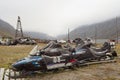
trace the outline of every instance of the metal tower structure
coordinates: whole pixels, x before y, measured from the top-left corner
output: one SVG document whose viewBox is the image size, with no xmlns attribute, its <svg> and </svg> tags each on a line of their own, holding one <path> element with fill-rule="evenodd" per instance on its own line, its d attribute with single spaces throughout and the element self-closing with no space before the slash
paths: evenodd
<svg viewBox="0 0 120 80">
<path fill-rule="evenodd" d="M 18 15 L 17 26 L 15 36 L 15 38 L 19 38 L 18 37 L 22 38 L 23 37 L 23 33 L 21 23 L 20 17 Z"/>
</svg>

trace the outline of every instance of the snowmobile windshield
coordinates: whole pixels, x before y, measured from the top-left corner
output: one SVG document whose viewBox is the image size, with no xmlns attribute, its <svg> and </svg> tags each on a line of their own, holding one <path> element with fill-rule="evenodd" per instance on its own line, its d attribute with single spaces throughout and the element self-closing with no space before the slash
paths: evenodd
<svg viewBox="0 0 120 80">
<path fill-rule="evenodd" d="M 62 48 L 62 46 L 60 44 L 53 41 L 51 41 L 41 50 L 45 50 L 49 48 Z"/>
<path fill-rule="evenodd" d="M 80 44 L 79 43 L 75 49 L 77 51 L 82 50 L 80 49 L 84 48 L 84 46 L 87 46 L 83 43 Z"/>
<path fill-rule="evenodd" d="M 34 55 L 38 55 L 39 53 L 38 45 L 37 45 L 30 51 L 29 55 L 32 55 L 30 56 Z"/>
</svg>

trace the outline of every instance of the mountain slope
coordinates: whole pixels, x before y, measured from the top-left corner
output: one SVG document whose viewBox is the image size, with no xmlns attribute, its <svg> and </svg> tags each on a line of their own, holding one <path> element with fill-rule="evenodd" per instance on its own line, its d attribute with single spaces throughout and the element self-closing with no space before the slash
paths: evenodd
<svg viewBox="0 0 120 80">
<path fill-rule="evenodd" d="M 49 40 L 50 39 L 54 39 L 54 38 L 44 33 L 36 32 L 28 31 L 26 31 L 23 33 L 32 38 L 47 39 Z"/>
<path fill-rule="evenodd" d="M 0 19 L 0 34 L 1 36 L 5 36 L 14 37 L 15 33 L 15 29 L 8 23 Z"/>
<path fill-rule="evenodd" d="M 93 39 L 96 35 L 96 38 L 103 39 L 116 38 L 116 32 L 120 30 L 120 18 L 117 19 L 117 25 L 116 23 L 116 19 L 114 19 L 103 22 L 90 25 L 86 25 L 86 26 L 79 27 L 71 32 L 70 35 L 71 33 L 71 37 L 72 39 L 75 35 L 80 37 L 80 36 L 84 38 L 85 37 L 93 37 Z"/>
<path fill-rule="evenodd" d="M 117 18 L 117 25 L 116 23 L 116 19 L 115 18 L 113 19 L 102 22 L 88 25 L 80 26 L 79 27 L 75 29 L 70 32 L 70 37 L 71 39 L 75 39 L 77 37 L 85 38 L 88 37 L 95 38 L 96 35 L 96 38 L 101 39 L 111 39 L 116 38 L 117 31 L 119 36 L 120 36 L 119 33 L 120 35 L 120 18 Z M 63 38 L 67 38 L 65 35 L 63 36 L 57 36 Z"/>
</svg>

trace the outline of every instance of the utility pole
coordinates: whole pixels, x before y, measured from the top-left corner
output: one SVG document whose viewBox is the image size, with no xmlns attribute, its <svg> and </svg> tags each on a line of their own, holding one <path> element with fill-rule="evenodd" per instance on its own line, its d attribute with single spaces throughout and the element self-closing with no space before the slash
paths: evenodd
<svg viewBox="0 0 120 80">
<path fill-rule="evenodd" d="M 118 44 L 118 36 L 119 38 L 118 33 L 118 26 L 117 22 L 118 24 L 117 20 L 117 16 L 116 19 L 116 41 Z"/>
<path fill-rule="evenodd" d="M 70 42 L 70 38 L 69 29 L 68 27 L 68 42 Z"/>
<path fill-rule="evenodd" d="M 97 26 L 95 24 L 95 45 L 97 42 Z"/>
<path fill-rule="evenodd" d="M 23 37 L 23 33 L 21 23 L 20 17 L 18 15 L 17 26 L 15 36 L 15 38 L 20 37 L 22 38 Z"/>
</svg>

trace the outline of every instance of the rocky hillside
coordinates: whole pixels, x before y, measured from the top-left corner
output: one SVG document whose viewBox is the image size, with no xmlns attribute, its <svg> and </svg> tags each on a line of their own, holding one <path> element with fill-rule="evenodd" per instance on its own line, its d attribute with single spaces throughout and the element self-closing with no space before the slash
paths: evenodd
<svg viewBox="0 0 120 80">
<path fill-rule="evenodd" d="M 88 25 L 80 26 L 77 27 L 77 28 L 70 32 L 70 38 L 73 39 L 77 37 L 83 37 L 81 38 L 90 37 L 95 38 L 96 35 L 96 38 L 101 39 L 111 39 L 116 38 L 116 36 L 117 30 L 120 37 L 120 18 L 117 18 L 117 25 L 116 22 L 116 18 L 113 19 L 102 22 Z M 66 38 L 65 34 L 63 37 L 63 35 L 61 36 L 57 36 L 60 38 Z"/>
<path fill-rule="evenodd" d="M 14 37 L 15 33 L 15 29 L 8 23 L 0 19 L 0 34 L 1 36 L 5 36 Z"/>
</svg>

